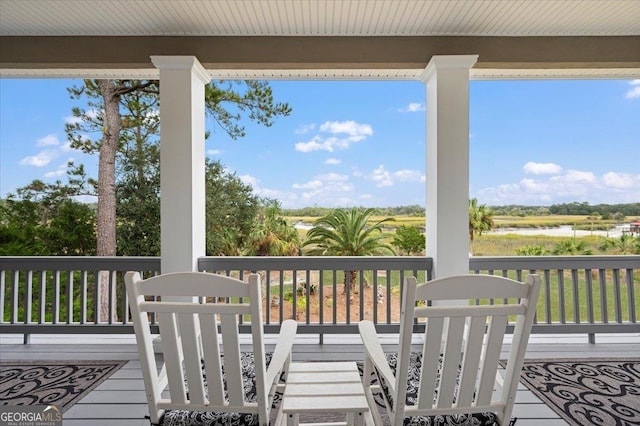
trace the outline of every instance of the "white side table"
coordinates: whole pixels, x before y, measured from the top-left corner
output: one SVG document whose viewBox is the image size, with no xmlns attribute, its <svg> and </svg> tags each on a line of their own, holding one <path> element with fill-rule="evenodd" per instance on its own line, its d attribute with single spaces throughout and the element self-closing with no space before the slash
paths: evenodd
<svg viewBox="0 0 640 426">
<path fill-rule="evenodd" d="M 373 425 L 373 420 L 371 415 L 358 369 L 355 362 L 310 362 L 306 363 L 291 363 L 287 377 L 287 381 L 282 401 L 282 411 L 287 420 L 287 426 L 295 426 L 299 424 L 299 418 L 301 414 L 335 413 L 345 415 L 345 422 L 317 423 L 313 424 L 342 425 L 350 425 L 361 426 L 365 424 Z"/>
</svg>

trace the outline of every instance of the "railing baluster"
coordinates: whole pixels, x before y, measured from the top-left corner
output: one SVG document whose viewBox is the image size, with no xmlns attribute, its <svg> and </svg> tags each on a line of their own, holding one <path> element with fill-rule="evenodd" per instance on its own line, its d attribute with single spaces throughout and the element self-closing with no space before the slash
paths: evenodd
<svg viewBox="0 0 640 426">
<path fill-rule="evenodd" d="M 636 323 L 637 319 L 636 316 L 635 295 L 633 271 L 630 267 L 625 269 L 626 275 L 626 280 L 628 300 L 629 320 L 632 323 Z"/>
<path fill-rule="evenodd" d="M 116 298 L 115 297 L 115 288 L 114 271 L 110 271 L 108 277 L 108 295 L 109 299 L 108 308 L 108 323 L 113 325 L 113 320 L 115 312 L 114 306 Z"/>
<path fill-rule="evenodd" d="M 5 302 L 5 291 L 6 287 L 5 280 L 5 272 L 4 270 L 0 270 L 0 321 L 4 321 L 4 316 L 5 308 L 4 310 Z"/>
<path fill-rule="evenodd" d="M 125 271 L 120 273 L 119 289 L 121 296 L 122 302 L 121 307 L 122 311 L 120 324 L 126 325 L 129 321 L 129 307 L 128 298 L 125 285 L 124 279 Z M 141 271 L 141 276 L 145 276 L 144 275 Z"/>
<path fill-rule="evenodd" d="M 284 297 L 284 279 L 282 271 L 280 271 L 279 278 L 279 295 L 280 301 L 279 318 L 280 324 L 284 321 L 283 317 L 284 313 L 284 303 L 283 305 Z"/>
<path fill-rule="evenodd" d="M 324 325 L 324 270 L 318 270 L 319 281 L 317 289 L 319 297 L 320 304 L 319 311 L 319 323 Z M 320 336 L 320 343 L 323 343 L 323 333 Z"/>
<path fill-rule="evenodd" d="M 66 272 L 68 273 L 67 282 L 66 300 L 67 302 L 67 324 L 71 324 L 73 321 L 73 301 L 74 297 L 73 290 L 73 285 L 74 271 L 70 270 Z"/>
<path fill-rule="evenodd" d="M 337 291 L 337 270 L 333 270 L 332 273 L 332 282 L 333 292 L 332 315 L 332 322 L 333 324 L 337 324 L 337 297 L 336 299 Z"/>
<path fill-rule="evenodd" d="M 100 319 L 100 311 L 101 301 L 100 286 L 101 278 L 103 271 L 101 270 L 95 270 L 94 273 L 95 274 L 94 281 L 94 323 L 99 325 Z"/>
<path fill-rule="evenodd" d="M 25 286 L 24 303 L 24 312 L 25 310 L 24 323 L 29 325 L 32 321 L 32 309 L 33 277 L 33 270 L 28 270 L 27 274 Z M 23 336 L 23 344 L 28 344 L 30 341 L 30 334 L 26 333 Z"/>
<path fill-rule="evenodd" d="M 292 280 L 292 313 L 293 317 L 297 322 L 297 288 L 295 276 L 294 276 Z M 285 275 L 284 274 L 281 270 L 281 275 Z"/>
<path fill-rule="evenodd" d="M 592 269 L 585 269 L 586 294 L 587 310 L 587 322 L 591 324 L 594 323 L 594 314 L 593 303 L 594 301 L 592 293 L 592 275 L 591 277 Z M 595 333 L 588 333 L 588 340 L 590 344 L 595 344 Z"/>
<path fill-rule="evenodd" d="M 272 303 L 271 296 L 271 270 L 265 270 L 265 281 L 264 279 L 265 287 L 265 296 L 264 294 L 265 300 L 265 324 L 271 324 L 270 316 L 271 318 L 271 301 Z"/>
<path fill-rule="evenodd" d="M 606 270 L 602 268 L 603 269 L 599 269 L 599 284 L 600 288 L 601 316 L 601 323 L 608 323 L 608 308 L 607 303 L 606 280 Z"/>
<path fill-rule="evenodd" d="M 545 299 L 545 317 L 547 325 L 552 323 L 551 298 L 551 272 L 549 269 L 545 269 L 544 272 Z"/>
<path fill-rule="evenodd" d="M 61 273 L 59 269 L 56 268 L 54 278 L 54 285 L 53 292 L 54 290 L 53 304 L 53 324 L 58 324 L 60 320 L 60 298 L 61 282 L 60 284 L 61 277 Z"/>
<path fill-rule="evenodd" d="M 19 309 L 18 311 L 19 303 L 19 279 L 20 271 L 14 269 L 12 277 L 12 300 L 10 321 L 13 325 L 19 321 L 18 315 Z"/>
<path fill-rule="evenodd" d="M 614 298 L 615 320 L 618 324 L 622 322 L 622 306 L 621 301 L 620 278 L 620 270 L 616 268 L 613 271 L 613 280 Z"/>
<path fill-rule="evenodd" d="M 558 283 L 558 302 L 559 308 L 560 324 L 566 324 L 565 305 L 564 281 L 564 271 L 565 270 L 561 269 L 556 270 Z"/>
<path fill-rule="evenodd" d="M 24 296 L 24 323 L 28 324 L 32 322 L 32 308 L 33 270 L 28 270 L 26 276 Z"/>
<path fill-rule="evenodd" d="M 80 323 L 84 325 L 87 321 L 87 297 L 88 275 L 88 271 L 83 270 L 81 276 L 81 294 L 80 292 L 81 302 Z"/>
<path fill-rule="evenodd" d="M 594 301 L 593 296 L 592 269 L 585 269 L 586 292 L 587 312 L 587 322 L 592 323 L 595 321 L 594 316 L 594 312 L 593 305 Z"/>
<path fill-rule="evenodd" d="M 386 299 L 387 301 L 387 323 L 391 325 L 392 317 L 392 311 L 391 307 L 392 302 L 391 285 L 391 281 L 390 270 L 386 269 L 385 272 Z M 400 280 L 399 287 L 400 285 L 400 294 L 402 294 L 403 280 Z"/>
<path fill-rule="evenodd" d="M 277 332 L 278 326 L 292 312 L 284 307 L 284 276 L 293 273 L 294 298 L 306 297 L 305 308 L 296 311 L 307 316 L 298 329 L 305 333 L 319 333 L 321 341 L 324 333 L 357 333 L 356 319 L 371 317 L 378 329 L 385 333 L 396 332 L 398 319 L 391 314 L 397 310 L 405 276 L 410 273 L 427 280 L 431 278 L 431 259 L 416 257 L 302 257 L 289 258 L 245 257 L 200 258 L 199 269 L 242 277 L 249 270 L 267 274 L 265 293 L 270 301 L 275 295 L 270 286 L 277 284 L 271 277 L 271 271 L 279 271 L 279 321 L 270 319 L 276 306 L 266 308 L 268 332 Z M 56 257 L 0 257 L 0 333 L 34 334 L 42 330 L 46 333 L 77 333 L 77 327 L 84 327 L 88 332 L 111 333 L 123 326 L 132 331 L 122 274 L 128 270 L 146 271 L 152 275 L 159 273 L 160 258 Z M 640 256 L 566 256 L 514 257 L 482 257 L 469 259 L 472 273 L 488 273 L 521 279 L 528 273 L 536 271 L 544 276 L 544 296 L 539 300 L 540 311 L 533 332 L 586 333 L 591 341 L 597 332 L 634 332 L 637 328 L 637 305 L 636 301 Z M 359 314 L 355 305 L 339 306 L 338 294 L 349 279 L 349 270 L 359 274 Z M 304 271 L 306 286 L 301 294 L 295 292 L 299 271 Z M 103 322 L 98 317 L 101 302 L 107 302 L 110 318 Z M 100 271 L 105 271 L 108 294 L 100 296 Z M 325 295 L 332 287 L 335 297 L 331 309 L 325 301 Z M 384 310 L 378 303 L 378 293 L 386 297 L 386 319 L 382 318 Z M 319 278 L 317 294 L 310 294 L 313 277 Z M 345 294 L 340 294 L 340 299 L 357 296 L 348 285 Z M 338 314 L 348 310 L 348 318 L 338 320 Z M 565 287 L 565 272 L 571 280 L 571 287 Z M 78 297 L 79 311 L 74 310 L 74 297 Z M 372 286 L 372 298 L 367 297 L 370 282 Z M 573 292 L 571 305 L 568 299 L 569 291 Z M 318 317 L 314 316 L 316 302 L 318 306 Z M 573 308 L 573 315 L 568 314 L 567 308 Z M 498 298 L 488 303 L 500 303 Z M 371 312 L 365 307 L 372 303 Z M 243 332 L 249 330 L 244 322 Z M 595 273 L 600 277 L 595 284 Z M 153 327 L 158 326 L 152 317 Z"/>
<path fill-rule="evenodd" d="M 46 286 L 47 280 L 47 271 L 43 270 L 40 271 L 39 294 L 39 316 L 38 323 L 42 324 L 46 322 L 46 294 L 47 284 Z"/>
<path fill-rule="evenodd" d="M 571 272 L 573 297 L 572 298 L 573 302 L 574 318 L 574 323 L 580 323 L 580 308 L 579 299 L 578 278 L 578 273 L 577 269 L 572 269 Z"/>
<path fill-rule="evenodd" d="M 129 307 L 128 296 L 126 290 L 124 279 L 125 272 L 123 272 L 119 274 L 121 279 L 117 281 L 119 283 L 118 288 L 119 286 L 118 292 L 122 295 L 121 300 L 122 298 L 120 309 L 121 307 L 121 318 L 118 324 L 126 325 L 129 321 Z M 141 277 L 144 277 L 144 273 L 140 272 Z"/>
<path fill-rule="evenodd" d="M 372 273 L 372 293 L 374 298 L 375 298 L 372 309 L 372 322 L 377 325 L 379 321 L 378 314 L 378 308 L 379 300 L 378 293 L 379 295 L 378 282 L 378 270 L 373 268 Z"/>
</svg>

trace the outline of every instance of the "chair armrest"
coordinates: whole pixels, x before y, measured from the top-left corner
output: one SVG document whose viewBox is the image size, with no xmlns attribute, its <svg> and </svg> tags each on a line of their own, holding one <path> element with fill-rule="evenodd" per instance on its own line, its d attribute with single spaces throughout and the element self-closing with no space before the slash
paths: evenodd
<svg viewBox="0 0 640 426">
<path fill-rule="evenodd" d="M 392 392 L 395 392 L 395 378 L 393 372 L 389 366 L 388 361 L 381 346 L 374 326 L 372 322 L 367 320 L 365 320 L 358 323 L 359 332 L 364 346 L 365 356 L 371 360 L 378 372 L 382 376 Z"/>
<path fill-rule="evenodd" d="M 500 372 L 500 370 L 499 368 L 496 372 L 496 376 L 495 385 L 499 388 L 500 392 L 503 388 L 504 386 L 504 379 Z"/>
<path fill-rule="evenodd" d="M 266 374 L 266 382 L 269 386 L 277 380 L 286 363 L 290 358 L 292 348 L 297 331 L 297 322 L 291 319 L 289 320 L 285 320 L 282 324 L 276 345 L 268 368 Z"/>
</svg>

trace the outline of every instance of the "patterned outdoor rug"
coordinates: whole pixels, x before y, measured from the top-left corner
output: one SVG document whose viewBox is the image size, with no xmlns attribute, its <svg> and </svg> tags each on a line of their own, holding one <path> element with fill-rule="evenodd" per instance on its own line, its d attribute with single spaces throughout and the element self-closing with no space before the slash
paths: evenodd
<svg viewBox="0 0 640 426">
<path fill-rule="evenodd" d="M 0 363 L 0 405 L 55 405 L 63 412 L 105 380 L 126 363 L 125 361 L 12 361 Z"/>
<path fill-rule="evenodd" d="M 571 425 L 579 426 L 596 425 L 610 426 L 619 425 L 623 426 L 640 425 L 640 359 L 586 359 L 559 359 L 525 360 L 521 377 L 521 382 Z"/>
</svg>

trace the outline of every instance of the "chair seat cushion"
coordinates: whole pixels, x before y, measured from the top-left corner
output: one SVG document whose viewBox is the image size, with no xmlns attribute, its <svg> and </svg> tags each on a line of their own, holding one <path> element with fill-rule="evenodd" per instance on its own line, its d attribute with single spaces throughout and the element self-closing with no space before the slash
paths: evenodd
<svg viewBox="0 0 640 426">
<path fill-rule="evenodd" d="M 212 426 L 216 425 L 225 426 L 250 426 L 259 424 L 258 414 L 252 413 L 212 412 L 193 411 L 183 410 L 167 410 L 164 415 L 162 422 L 163 426 Z M 243 352 L 241 355 L 241 360 L 245 399 L 249 402 L 255 402 L 257 399 L 254 366 L 254 358 L 253 353 Z M 281 395 L 276 393 L 272 402 L 274 408 L 279 403 Z M 265 353 L 266 367 L 270 362 L 272 353 Z M 227 383 L 223 375 L 225 397 L 227 397 Z M 205 394 L 208 392 L 205 379 Z"/>
<path fill-rule="evenodd" d="M 407 417 L 404 420 L 404 425 L 411 426 L 490 426 L 498 424 L 497 416 L 491 412 L 484 412 L 482 413 L 451 415 L 417 416 Z M 416 405 L 417 401 L 418 391 L 422 361 L 422 353 L 413 352 L 410 356 L 410 362 L 407 380 L 407 384 L 406 405 Z M 392 408 L 394 405 L 393 396 L 391 395 L 389 387 L 381 375 L 376 374 L 385 397 Z M 390 367 L 395 376 L 397 366 L 397 353 L 390 353 L 386 355 Z"/>
</svg>

